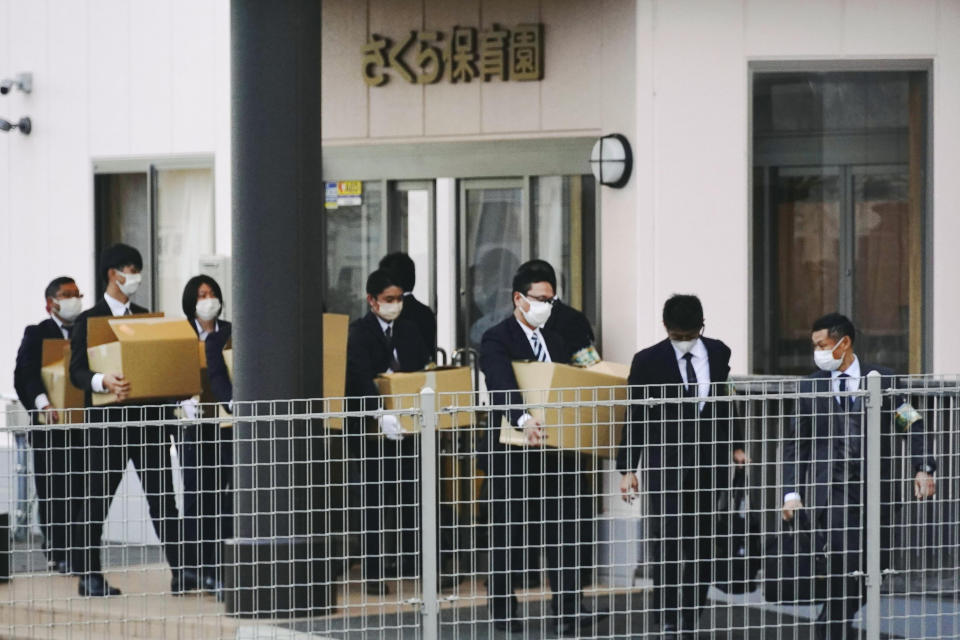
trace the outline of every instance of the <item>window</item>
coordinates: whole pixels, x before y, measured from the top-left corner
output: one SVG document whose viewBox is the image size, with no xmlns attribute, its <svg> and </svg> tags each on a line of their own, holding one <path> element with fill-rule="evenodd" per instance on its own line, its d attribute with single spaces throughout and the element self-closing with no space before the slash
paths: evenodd
<svg viewBox="0 0 960 640">
<path fill-rule="evenodd" d="M 753 78 L 753 212 L 754 370 L 760 374 L 808 373 L 812 367 L 810 328 L 816 317 L 835 310 L 850 316 L 858 330 L 856 349 L 862 361 L 917 373 L 923 369 L 925 285 L 926 204 L 927 73 L 922 71 L 809 72 L 755 72 Z"/>
<path fill-rule="evenodd" d="M 207 167 L 168 168 L 149 165 L 134 171 L 98 172 L 94 177 L 94 191 L 97 231 L 97 256 L 103 248 L 118 242 L 130 244 L 140 251 L 144 260 L 142 285 L 133 298 L 135 302 L 172 317 L 182 317 L 182 290 L 187 280 L 199 272 L 201 258 L 215 252 L 213 170 Z M 105 283 L 98 281 L 96 285 L 97 296 L 102 295 Z M 229 296 L 228 283 L 221 283 L 225 296 Z"/>
</svg>

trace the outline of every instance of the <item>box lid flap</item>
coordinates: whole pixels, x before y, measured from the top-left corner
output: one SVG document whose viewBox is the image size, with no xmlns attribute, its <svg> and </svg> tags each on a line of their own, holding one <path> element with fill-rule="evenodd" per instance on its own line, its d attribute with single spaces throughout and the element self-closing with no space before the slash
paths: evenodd
<svg viewBox="0 0 960 640">
<path fill-rule="evenodd" d="M 108 322 L 118 341 L 123 342 L 165 341 L 170 340 L 186 340 L 197 341 L 197 335 L 186 319 L 169 319 L 161 317 L 111 317 Z"/>
<path fill-rule="evenodd" d="M 162 318 L 164 313 L 147 313 L 120 317 L 114 316 L 105 316 L 91 317 L 87 318 L 87 344 L 88 348 L 116 341 L 118 339 L 111 324 L 111 320 L 123 320 L 128 322 L 139 319 L 158 318 Z"/>
</svg>

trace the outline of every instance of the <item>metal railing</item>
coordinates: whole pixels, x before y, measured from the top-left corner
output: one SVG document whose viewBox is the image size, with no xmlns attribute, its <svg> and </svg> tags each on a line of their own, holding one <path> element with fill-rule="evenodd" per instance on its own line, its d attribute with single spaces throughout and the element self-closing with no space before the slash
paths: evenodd
<svg viewBox="0 0 960 640">
<path fill-rule="evenodd" d="M 22 514 L 8 553 L 11 580 L 0 583 L 0 637 L 291 637 L 298 633 L 328 637 L 648 637 L 670 629 L 729 638 L 960 637 L 960 466 L 960 386 L 956 377 L 870 377 L 862 389 L 841 393 L 794 378 L 754 378 L 713 385 L 708 397 L 687 397 L 678 386 L 550 390 L 533 403 L 490 406 L 485 395 L 432 393 L 392 398 L 387 410 L 381 398 L 236 403 L 231 416 L 213 404 L 189 418 L 179 405 L 78 410 L 64 425 L 9 425 L 0 431 L 32 444 L 28 466 L 10 446 L 0 457 L 0 490 L 16 523 L 17 483 L 37 486 L 32 518 Z M 829 476 L 798 479 L 805 517 L 784 523 L 785 470 L 800 459 L 831 468 Z M 524 432 L 500 421 L 512 408 L 542 419 L 548 446 L 523 446 Z M 920 500 L 913 495 L 917 448 L 935 464 L 936 495 Z M 100 567 L 107 583 L 123 592 L 100 598 L 77 584 Z M 385 415 L 395 416 L 407 431 L 400 440 L 384 437 L 379 426 Z M 923 420 L 898 431 L 897 416 L 906 401 Z M 638 486 L 621 493 L 622 471 L 637 469 Z M 742 470 L 729 457 L 741 446 L 749 460 Z M 830 495 L 822 505 L 813 498 L 823 488 Z M 819 446 L 825 437 L 841 448 Z"/>
</svg>

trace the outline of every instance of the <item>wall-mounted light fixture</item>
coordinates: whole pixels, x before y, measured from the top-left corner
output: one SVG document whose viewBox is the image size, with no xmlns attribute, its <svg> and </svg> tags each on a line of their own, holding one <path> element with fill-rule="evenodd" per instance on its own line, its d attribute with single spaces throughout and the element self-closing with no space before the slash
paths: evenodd
<svg viewBox="0 0 960 640">
<path fill-rule="evenodd" d="M 5 95 L 9 93 L 14 87 L 25 93 L 29 94 L 32 90 L 32 73 L 20 73 L 13 79 L 7 78 L 0 81 L 0 94 Z"/>
<path fill-rule="evenodd" d="M 618 134 L 609 134 L 598 139 L 591 152 L 590 163 L 593 174 L 599 184 L 615 188 L 621 188 L 626 185 L 630 177 L 632 169 L 632 154 L 630 145 L 625 136 Z"/>
<path fill-rule="evenodd" d="M 32 123 L 30 117 L 24 117 L 19 119 L 16 124 L 0 117 L 0 131 L 7 132 L 14 128 L 19 130 L 23 135 L 29 135 L 32 130 Z"/>
</svg>

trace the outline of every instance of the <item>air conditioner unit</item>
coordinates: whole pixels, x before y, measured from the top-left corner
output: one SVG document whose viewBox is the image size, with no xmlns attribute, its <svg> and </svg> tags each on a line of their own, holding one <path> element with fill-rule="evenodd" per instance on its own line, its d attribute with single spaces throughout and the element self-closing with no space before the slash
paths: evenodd
<svg viewBox="0 0 960 640">
<path fill-rule="evenodd" d="M 210 276 L 220 285 L 223 295 L 223 310 L 221 317 L 226 320 L 231 320 L 232 316 L 232 284 L 231 263 L 230 256 L 220 255 L 200 256 L 198 268 L 199 273 Z"/>
</svg>

